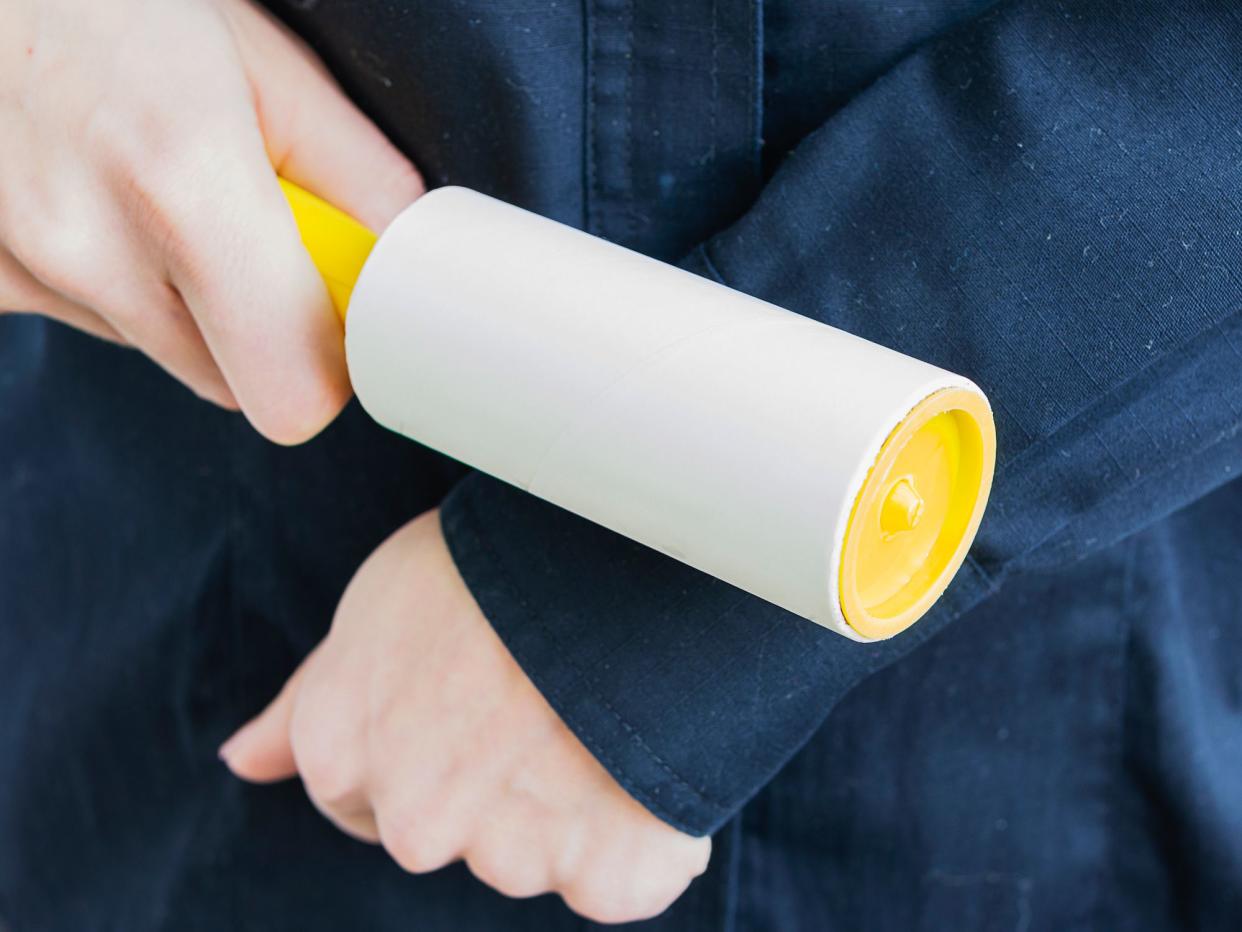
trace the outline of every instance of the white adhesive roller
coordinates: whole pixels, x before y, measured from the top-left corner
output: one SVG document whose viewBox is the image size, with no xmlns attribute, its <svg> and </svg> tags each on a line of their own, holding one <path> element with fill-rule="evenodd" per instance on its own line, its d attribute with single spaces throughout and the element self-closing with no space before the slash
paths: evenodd
<svg viewBox="0 0 1242 932">
<path fill-rule="evenodd" d="M 990 488 L 995 447 L 991 411 L 981 391 L 967 379 L 465 188 L 438 188 L 411 205 L 378 240 L 362 239 L 347 254 L 365 262 L 349 297 L 353 269 L 341 267 L 341 244 L 352 234 L 339 212 L 286 184 L 306 242 L 346 316 L 346 349 L 352 382 L 363 407 L 382 425 L 852 638 L 867 641 L 891 636 L 924 614 L 958 569 L 977 528 Z"/>
</svg>

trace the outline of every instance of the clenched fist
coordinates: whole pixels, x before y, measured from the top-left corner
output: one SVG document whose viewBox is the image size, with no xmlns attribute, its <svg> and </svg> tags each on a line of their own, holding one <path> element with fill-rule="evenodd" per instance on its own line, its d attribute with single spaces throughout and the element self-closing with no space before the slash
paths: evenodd
<svg viewBox="0 0 1242 932">
<path fill-rule="evenodd" d="M 506 895 L 522 897 L 555 890 L 580 915 L 614 923 L 650 917 L 664 910 L 708 864 L 710 839 L 687 836 L 663 823 L 630 798 L 555 715 L 489 626 L 454 567 L 434 510 L 411 522 L 385 542 L 360 569 L 344 595 L 329 635 L 310 655 L 269 708 L 230 739 L 220 752 L 234 774 L 259 783 L 299 774 L 313 803 L 346 833 L 383 845 L 406 870 L 425 873 L 462 858 L 478 878 Z"/>
</svg>

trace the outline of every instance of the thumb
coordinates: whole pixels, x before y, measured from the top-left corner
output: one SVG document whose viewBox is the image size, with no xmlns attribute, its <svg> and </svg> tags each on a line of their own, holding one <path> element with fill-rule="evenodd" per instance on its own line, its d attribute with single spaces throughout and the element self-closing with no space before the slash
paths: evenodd
<svg viewBox="0 0 1242 932">
<path fill-rule="evenodd" d="M 423 180 L 413 165 L 345 95 L 318 58 L 284 26 L 250 3 L 241 3 L 230 13 L 244 65 L 256 97 L 256 107 L 269 158 L 280 174 L 345 211 L 378 233 L 404 208 L 425 191 Z"/>
<path fill-rule="evenodd" d="M 290 737 L 290 726 L 301 680 L 309 658 L 292 675 L 276 698 L 257 716 L 237 730 L 219 749 L 219 756 L 236 776 L 249 782 L 266 783 L 282 780 L 296 775 L 297 769 Z"/>
</svg>

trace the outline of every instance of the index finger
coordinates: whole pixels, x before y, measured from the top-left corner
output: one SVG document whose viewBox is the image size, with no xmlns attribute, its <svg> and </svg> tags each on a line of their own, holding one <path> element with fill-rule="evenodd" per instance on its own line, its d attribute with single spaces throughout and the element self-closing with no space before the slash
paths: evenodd
<svg viewBox="0 0 1242 932">
<path fill-rule="evenodd" d="M 335 418 L 352 394 L 346 369 L 342 328 L 322 280 L 306 252 L 288 206 L 281 193 L 256 127 L 248 146 L 218 155 L 196 172 L 201 182 L 182 193 L 180 214 L 190 231 L 169 236 L 168 275 L 195 319 L 243 412 L 260 433 L 279 444 L 296 444 L 313 437 Z"/>
</svg>

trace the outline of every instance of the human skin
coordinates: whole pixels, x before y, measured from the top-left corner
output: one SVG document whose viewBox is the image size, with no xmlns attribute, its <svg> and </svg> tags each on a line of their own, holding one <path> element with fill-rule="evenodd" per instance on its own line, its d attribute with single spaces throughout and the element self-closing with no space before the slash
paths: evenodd
<svg viewBox="0 0 1242 932">
<path fill-rule="evenodd" d="M 36 312 L 144 352 L 204 399 L 243 411 L 258 430 L 276 442 L 296 444 L 330 423 L 350 396 L 340 327 L 321 281 L 302 247 L 273 169 L 380 230 L 424 189 L 417 171 L 346 98 L 307 47 L 245 0 L 0 0 L 0 311 Z M 642 918 L 662 911 L 707 864 L 711 842 L 674 831 L 631 799 L 558 719 L 491 630 L 457 572 L 433 511 L 411 522 L 377 550 L 351 582 L 330 633 L 269 709 L 221 748 L 228 767 L 245 780 L 268 781 L 300 775 L 313 803 L 347 832 L 383 844 L 401 865 L 421 873 L 462 857 L 484 882 L 511 896 L 557 891 L 579 913 L 604 922 Z"/>
<path fill-rule="evenodd" d="M 344 831 L 363 840 L 381 843 L 405 869 L 421 874 L 462 858 L 479 879 L 508 896 L 525 897 L 554 890 L 578 913 L 601 922 L 631 921 L 659 914 L 707 867 L 711 839 L 687 836 L 655 818 L 625 793 L 558 718 L 492 631 L 454 567 L 440 527 L 437 510 L 411 521 L 376 550 L 354 577 L 339 606 L 330 633 L 309 656 L 271 705 L 225 744 L 221 755 L 237 776 L 260 783 L 299 774 L 314 804 Z"/>
<path fill-rule="evenodd" d="M 261 433 L 278 442 L 295 443 L 313 436 L 335 417 L 350 397 L 340 326 L 275 181 L 274 169 L 379 229 L 424 190 L 418 172 L 346 98 L 310 51 L 267 15 L 243 0 L 0 0 L 0 275 L 0 310 L 40 312 L 103 338 L 131 345 L 147 354 L 199 395 L 225 407 L 239 407 Z"/>
</svg>

